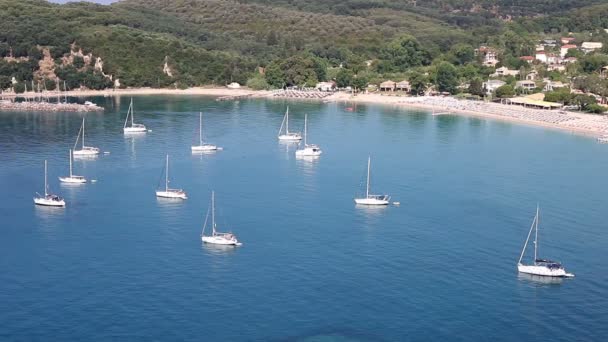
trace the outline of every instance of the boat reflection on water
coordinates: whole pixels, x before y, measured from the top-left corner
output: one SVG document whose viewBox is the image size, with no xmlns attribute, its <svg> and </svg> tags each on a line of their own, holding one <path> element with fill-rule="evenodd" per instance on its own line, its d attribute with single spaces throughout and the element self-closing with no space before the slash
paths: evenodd
<svg viewBox="0 0 608 342">
<path fill-rule="evenodd" d="M 59 223 L 59 220 L 63 220 L 66 212 L 65 208 L 57 209 L 59 208 L 48 206 L 43 206 L 38 205 L 34 206 L 35 210 L 35 215 L 39 218 L 46 221 L 50 221 L 57 220 Z"/>
<path fill-rule="evenodd" d="M 202 243 L 202 248 L 204 252 L 210 255 L 223 255 L 235 253 L 237 249 L 236 246 L 232 245 L 227 245 L 211 244 L 203 242 Z"/>
<path fill-rule="evenodd" d="M 518 280 L 526 282 L 533 283 L 539 285 L 561 285 L 566 278 L 562 277 L 552 277 L 542 276 L 524 273 L 518 273 Z"/>
</svg>

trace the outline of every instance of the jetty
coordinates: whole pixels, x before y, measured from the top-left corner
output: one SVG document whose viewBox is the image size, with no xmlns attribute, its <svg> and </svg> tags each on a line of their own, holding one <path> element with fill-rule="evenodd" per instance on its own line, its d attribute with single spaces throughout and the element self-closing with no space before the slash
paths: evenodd
<svg viewBox="0 0 608 342">
<path fill-rule="evenodd" d="M 240 95 L 233 95 L 221 96 L 215 99 L 219 102 L 222 101 L 228 101 L 244 99 L 248 98 L 253 97 L 254 94 L 242 94 Z"/>
<path fill-rule="evenodd" d="M 88 102 L 84 104 L 68 103 L 63 103 L 59 102 L 55 103 L 37 101 L 17 102 L 6 100 L 0 100 L 0 111 L 27 111 L 56 112 L 92 112 L 103 111 L 104 108 L 92 103 Z"/>
<path fill-rule="evenodd" d="M 331 92 L 327 92 L 316 90 L 302 90 L 288 89 L 286 90 L 277 90 L 272 93 L 272 97 L 288 98 L 307 99 L 321 99 L 330 96 L 334 93 Z"/>
</svg>

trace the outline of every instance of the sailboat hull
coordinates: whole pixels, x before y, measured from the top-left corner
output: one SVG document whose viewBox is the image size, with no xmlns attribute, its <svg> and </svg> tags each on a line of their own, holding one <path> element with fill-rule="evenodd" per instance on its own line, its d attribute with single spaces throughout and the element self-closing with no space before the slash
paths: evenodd
<svg viewBox="0 0 608 342">
<path fill-rule="evenodd" d="M 77 184 L 82 184 L 87 182 L 87 181 L 84 177 L 80 176 L 71 176 L 73 177 L 67 176 L 69 177 L 59 177 L 59 180 L 64 183 Z"/>
<path fill-rule="evenodd" d="M 574 275 L 566 272 L 563 268 L 558 268 L 552 269 L 545 266 L 528 265 L 518 264 L 518 272 L 533 275 L 551 277 L 574 277 Z"/>
<path fill-rule="evenodd" d="M 126 127 L 122 129 L 125 134 L 131 134 L 146 133 L 147 131 L 148 130 L 144 127 Z"/>
<path fill-rule="evenodd" d="M 169 190 L 167 191 L 156 191 L 156 196 L 159 197 L 163 198 L 182 199 L 184 200 L 188 198 L 187 197 L 186 193 L 183 191 L 175 191 Z"/>
<path fill-rule="evenodd" d="M 296 156 L 309 157 L 314 157 L 319 156 L 322 154 L 322 150 L 321 150 L 317 147 L 312 147 L 308 146 L 303 149 L 295 151 Z"/>
<path fill-rule="evenodd" d="M 93 147 L 84 147 L 80 150 L 75 150 L 71 153 L 73 153 L 73 156 L 94 156 L 99 154 L 100 152 L 99 148 Z"/>
<path fill-rule="evenodd" d="M 389 204 L 389 200 L 384 199 L 370 198 L 358 198 L 354 199 L 355 203 L 361 205 L 375 205 L 380 206 Z"/>
<path fill-rule="evenodd" d="M 63 199 L 59 200 L 55 200 L 47 198 L 39 197 L 34 197 L 34 202 L 36 205 L 54 207 L 65 207 L 66 203 Z"/>
<path fill-rule="evenodd" d="M 218 146 L 214 145 L 199 145 L 197 146 L 191 146 L 191 151 L 194 152 L 213 152 L 218 150 L 219 149 Z"/>
<path fill-rule="evenodd" d="M 224 238 L 220 236 L 203 236 L 202 235 L 201 240 L 205 243 L 220 245 L 225 245 L 240 246 L 243 244 L 235 240 L 229 239 Z"/>
<path fill-rule="evenodd" d="M 287 134 L 279 135 L 278 138 L 279 140 L 286 141 L 298 141 L 302 140 L 302 138 L 301 134 L 297 133 L 289 133 L 291 134 Z"/>
</svg>

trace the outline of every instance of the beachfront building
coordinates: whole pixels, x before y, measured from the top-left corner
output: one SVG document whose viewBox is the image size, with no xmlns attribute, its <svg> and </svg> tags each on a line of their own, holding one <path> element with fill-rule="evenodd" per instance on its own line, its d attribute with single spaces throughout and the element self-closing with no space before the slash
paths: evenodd
<svg viewBox="0 0 608 342">
<path fill-rule="evenodd" d="M 519 74 L 519 70 L 511 70 L 504 66 L 499 68 L 491 75 L 489 75 L 493 77 L 508 76 L 515 76 Z"/>
<path fill-rule="evenodd" d="M 411 88 L 411 87 L 410 83 L 406 80 L 404 80 L 402 81 L 397 83 L 395 88 L 398 91 L 410 92 Z"/>
<path fill-rule="evenodd" d="M 331 91 L 332 91 L 336 88 L 336 84 L 333 82 L 320 82 L 316 84 L 315 89 L 326 92 Z"/>
<path fill-rule="evenodd" d="M 534 81 L 524 80 L 520 81 L 517 81 L 516 84 L 515 88 L 518 88 L 523 89 L 528 91 L 532 90 L 536 88 L 536 85 Z"/>
<path fill-rule="evenodd" d="M 563 83 L 564 82 L 547 80 L 543 89 L 543 91 L 547 92 L 549 91 L 553 91 L 557 89 L 562 88 L 568 87 L 568 85 Z"/>
<path fill-rule="evenodd" d="M 564 58 L 570 49 L 576 50 L 578 48 L 576 45 L 570 44 L 565 44 L 567 45 L 562 45 L 560 49 L 560 55 L 563 59 Z"/>
<path fill-rule="evenodd" d="M 229 84 L 228 83 L 227 88 L 232 89 L 239 89 L 241 87 L 239 83 L 235 82 L 233 82 Z"/>
<path fill-rule="evenodd" d="M 589 53 L 602 48 L 603 46 L 604 45 L 600 42 L 583 42 L 581 46 L 581 50 L 585 53 Z"/>
<path fill-rule="evenodd" d="M 506 82 L 499 80 L 488 80 L 488 81 L 482 83 L 483 88 L 484 88 L 487 95 L 491 95 L 498 88 L 506 84 Z"/>
<path fill-rule="evenodd" d="M 396 83 L 394 81 L 388 80 L 389 81 L 382 82 L 380 85 L 380 91 L 383 92 L 392 92 L 394 91 L 396 87 Z"/>
<path fill-rule="evenodd" d="M 520 105 L 528 108 L 545 109 L 549 110 L 563 107 L 563 104 L 554 102 L 549 102 L 528 97 L 517 97 L 513 98 L 507 99 L 504 100 L 506 104 L 515 105 Z"/>
</svg>

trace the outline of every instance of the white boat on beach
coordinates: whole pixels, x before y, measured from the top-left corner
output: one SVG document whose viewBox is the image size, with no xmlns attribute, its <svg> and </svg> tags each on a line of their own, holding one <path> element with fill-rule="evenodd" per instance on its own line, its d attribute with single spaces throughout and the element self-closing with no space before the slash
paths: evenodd
<svg viewBox="0 0 608 342">
<path fill-rule="evenodd" d="M 355 203 L 361 205 L 388 205 L 390 201 L 390 195 L 375 195 L 370 193 L 370 184 L 371 162 L 371 157 L 368 157 L 367 175 L 366 186 L 366 192 L 365 197 L 355 198 Z"/>
<path fill-rule="evenodd" d="M 220 150 L 221 150 L 221 148 L 213 144 L 207 143 L 203 143 L 202 124 L 202 112 L 200 112 L 199 115 L 199 143 L 200 144 L 191 146 L 191 150 L 193 153 L 197 153 L 214 152 Z"/>
<path fill-rule="evenodd" d="M 134 123 L 134 116 L 133 101 L 131 97 L 131 99 L 128 111 L 123 128 L 123 132 L 126 134 L 145 133 L 147 132 L 147 128 L 144 126 L 146 125 Z M 130 117 L 130 124 L 128 127 L 129 119 Z"/>
<path fill-rule="evenodd" d="M 57 207 L 65 207 L 66 204 L 63 198 L 62 198 L 57 195 L 51 194 L 48 192 L 47 173 L 47 162 L 45 159 L 44 187 L 44 196 L 37 193 L 33 200 L 36 205 L 44 206 Z"/>
<path fill-rule="evenodd" d="M 289 132 L 289 108 L 288 106 L 282 122 L 278 135 L 278 139 L 282 141 L 299 141 L 303 138 L 299 132 Z M 285 125 L 285 131 L 283 134 L 283 128 Z"/>
<path fill-rule="evenodd" d="M 87 182 L 86 178 L 84 176 L 74 175 L 73 173 L 72 150 L 69 150 L 69 176 L 59 177 L 59 180 L 64 183 L 78 184 L 82 184 Z"/>
<path fill-rule="evenodd" d="M 173 189 L 169 188 L 169 156 L 168 153 L 166 157 L 165 176 L 165 186 L 164 190 L 156 190 L 156 196 L 162 198 L 181 199 L 186 200 L 187 196 L 184 190 L 180 189 Z"/>
<path fill-rule="evenodd" d="M 312 144 L 308 144 L 307 141 L 307 114 L 305 114 L 304 137 L 304 144 L 303 148 L 299 149 L 295 152 L 296 157 L 317 157 L 321 155 L 322 151 L 318 145 Z"/>
<path fill-rule="evenodd" d="M 83 117 L 82 123 L 75 143 L 73 149 L 73 156 L 78 157 L 85 157 L 96 156 L 100 153 L 100 149 L 96 147 L 86 146 L 85 143 L 85 117 Z M 82 144 L 80 149 L 77 149 L 77 146 L 80 139 Z"/>
<path fill-rule="evenodd" d="M 520 256 L 517 266 L 519 272 L 522 273 L 539 276 L 554 277 L 574 277 L 575 274 L 567 273 L 561 263 L 551 260 L 538 258 L 537 251 L 538 253 L 538 235 L 539 213 L 539 208 L 537 205 L 537 210 L 528 235 Z M 532 264 L 523 264 L 522 261 L 533 230 L 535 233 L 533 244 L 534 244 L 534 260 Z"/>
<path fill-rule="evenodd" d="M 205 221 L 201 235 L 201 240 L 205 243 L 213 244 L 218 245 L 241 246 L 243 243 L 239 242 L 234 234 L 230 232 L 228 233 L 218 232 L 216 228 L 215 215 L 215 206 L 214 191 L 212 191 L 211 206 L 211 221 L 212 231 L 211 235 L 205 235 L 206 226 L 208 221 L 209 215 L 209 209 L 206 216 Z"/>
</svg>

